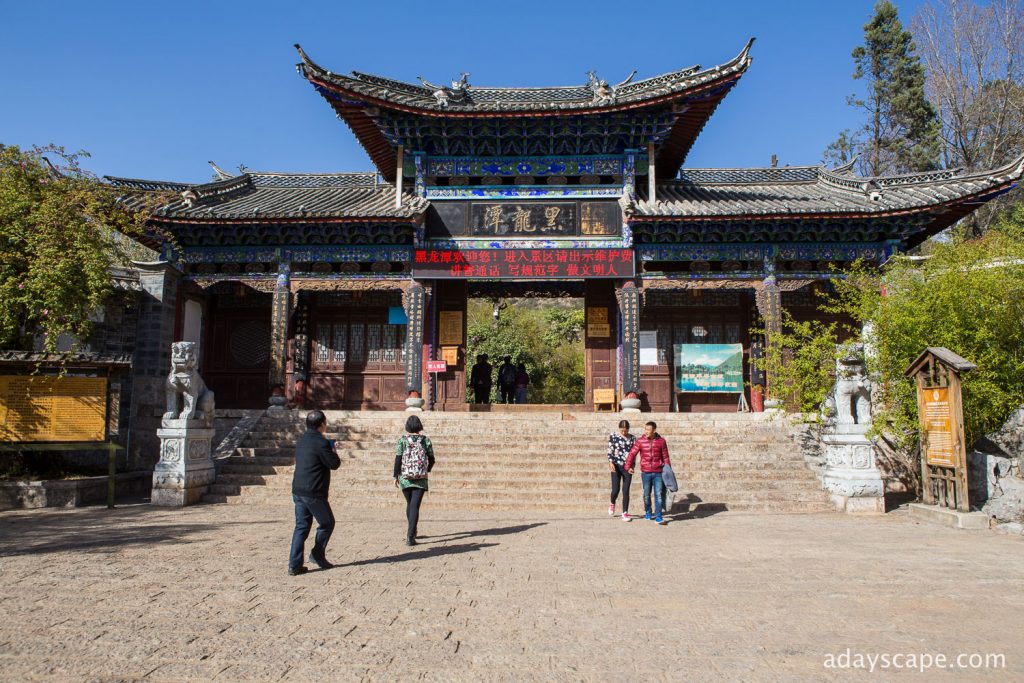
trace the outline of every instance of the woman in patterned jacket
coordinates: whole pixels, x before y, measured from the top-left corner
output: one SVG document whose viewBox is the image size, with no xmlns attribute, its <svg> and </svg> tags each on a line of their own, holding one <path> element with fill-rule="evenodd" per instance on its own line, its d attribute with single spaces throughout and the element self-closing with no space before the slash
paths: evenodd
<svg viewBox="0 0 1024 683">
<path fill-rule="evenodd" d="M 632 476 L 625 468 L 625 461 L 637 438 L 629 432 L 630 426 L 628 420 L 621 420 L 618 425 L 618 432 L 609 435 L 608 444 L 608 457 L 611 480 L 611 493 L 608 511 L 609 517 L 614 515 L 621 484 L 623 497 L 622 512 L 622 521 L 629 522 L 631 518 L 628 512 L 629 504 L 629 492 Z"/>
</svg>

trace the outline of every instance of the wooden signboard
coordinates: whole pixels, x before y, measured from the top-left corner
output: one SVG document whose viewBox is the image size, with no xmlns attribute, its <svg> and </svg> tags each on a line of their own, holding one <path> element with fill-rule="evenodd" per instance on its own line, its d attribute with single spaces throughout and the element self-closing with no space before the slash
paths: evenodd
<svg viewBox="0 0 1024 683">
<path fill-rule="evenodd" d="M 463 342 L 463 311 L 440 311 L 439 336 L 438 343 L 442 346 L 460 346 Z"/>
<path fill-rule="evenodd" d="M 453 367 L 458 365 L 458 356 L 459 346 L 450 346 L 448 347 L 442 347 L 441 357 L 447 364 L 449 366 Z"/>
<path fill-rule="evenodd" d="M 968 493 L 966 448 L 963 421 L 960 375 L 977 367 L 972 363 L 943 347 L 928 347 L 911 365 L 905 374 L 915 379 L 917 388 L 921 445 L 922 489 L 922 502 L 965 512 L 970 510 Z"/>
<path fill-rule="evenodd" d="M 0 441 L 19 443 L 86 442 L 103 442 L 106 437 L 107 415 L 107 379 L 87 377 L 19 376 L 2 376 L 0 380 Z"/>
<path fill-rule="evenodd" d="M 611 410 L 615 411 L 615 389 L 611 388 L 605 389 L 593 389 L 593 399 L 595 413 L 601 405 L 610 405 Z"/>
<path fill-rule="evenodd" d="M 927 464 L 948 467 L 956 467 L 956 451 L 955 446 L 956 438 L 953 431 L 948 387 L 937 387 L 920 390 L 920 400 L 923 411 L 921 418 L 923 453 Z"/>
</svg>

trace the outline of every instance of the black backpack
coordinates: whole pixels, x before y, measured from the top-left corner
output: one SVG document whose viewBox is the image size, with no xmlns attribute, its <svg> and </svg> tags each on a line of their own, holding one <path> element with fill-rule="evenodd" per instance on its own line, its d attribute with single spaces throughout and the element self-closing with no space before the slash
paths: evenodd
<svg viewBox="0 0 1024 683">
<path fill-rule="evenodd" d="M 499 383 L 506 386 L 515 384 L 517 372 L 514 366 L 510 364 L 506 364 L 500 369 L 499 376 Z"/>
</svg>

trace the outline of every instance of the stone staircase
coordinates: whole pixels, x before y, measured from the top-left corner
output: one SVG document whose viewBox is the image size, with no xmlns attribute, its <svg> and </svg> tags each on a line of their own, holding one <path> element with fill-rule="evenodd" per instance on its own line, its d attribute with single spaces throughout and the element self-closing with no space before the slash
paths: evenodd
<svg viewBox="0 0 1024 683">
<path fill-rule="evenodd" d="M 610 486 L 606 455 L 607 435 L 617 426 L 618 413 L 500 412 L 488 413 L 423 413 L 424 433 L 432 439 L 437 462 L 430 478 L 429 508 L 436 509 L 575 511 L 605 512 Z M 636 435 L 645 421 L 654 419 L 667 442 L 680 485 L 674 510 L 717 509 L 775 512 L 831 511 L 828 497 L 791 437 L 785 421 L 768 419 L 762 414 L 689 414 L 637 414 L 632 421 Z M 365 508 L 397 506 L 402 500 L 392 478 L 395 445 L 408 413 L 328 411 L 328 438 L 336 439 L 343 466 L 332 474 L 331 500 L 333 504 Z M 205 502 L 289 506 L 295 441 L 304 429 L 302 413 L 294 412 L 284 417 L 263 416 L 231 456 L 225 459 Z M 638 471 L 631 489 L 631 512 L 643 514 L 642 488 Z"/>
</svg>

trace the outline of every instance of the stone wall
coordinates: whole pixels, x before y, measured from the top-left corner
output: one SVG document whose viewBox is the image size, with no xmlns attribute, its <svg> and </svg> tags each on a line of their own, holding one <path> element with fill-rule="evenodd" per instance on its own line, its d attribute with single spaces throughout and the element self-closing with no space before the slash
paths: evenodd
<svg viewBox="0 0 1024 683">
<path fill-rule="evenodd" d="M 21 481 L 10 481 L 0 482 L 0 510 L 54 507 L 78 507 L 88 503 L 98 503 L 106 500 L 108 488 L 108 479 L 105 475 L 67 480 Z M 147 493 L 150 488 L 150 476 L 148 472 L 119 473 L 116 477 L 116 496 Z"/>
<path fill-rule="evenodd" d="M 164 384 L 170 369 L 170 348 L 173 341 L 177 310 L 177 296 L 181 273 L 166 263 L 134 263 L 138 270 L 140 290 L 138 306 L 136 340 L 133 352 L 133 380 L 131 390 L 134 395 L 134 408 L 131 420 L 131 445 L 128 455 L 129 465 L 132 470 L 151 470 L 159 458 L 159 439 L 155 436 L 166 404 Z"/>
<path fill-rule="evenodd" d="M 1024 532 L 1024 478 L 1021 467 L 1024 456 L 1024 405 L 1015 410 L 1000 429 L 979 439 L 968 456 L 968 480 L 971 505 L 990 515 L 998 523 L 1014 524 L 1020 526 L 1020 531 Z"/>
</svg>

